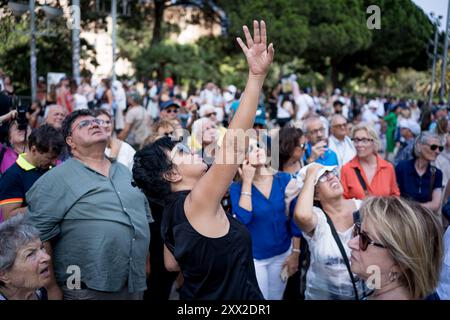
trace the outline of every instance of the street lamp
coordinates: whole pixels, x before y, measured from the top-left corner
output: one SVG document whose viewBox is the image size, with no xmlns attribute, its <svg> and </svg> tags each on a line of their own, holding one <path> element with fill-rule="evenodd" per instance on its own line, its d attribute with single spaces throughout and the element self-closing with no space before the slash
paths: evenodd
<svg viewBox="0 0 450 320">
<path fill-rule="evenodd" d="M 440 19 L 444 18 L 440 15 L 437 17 L 435 17 L 433 12 L 429 14 L 433 20 L 434 18 L 433 24 L 435 27 L 434 45 L 433 54 L 432 74 L 431 81 L 429 100 L 428 104 L 430 107 L 432 106 L 433 94 L 434 83 L 436 75 L 436 69 L 438 42 L 438 35 L 439 33 Z"/>
<path fill-rule="evenodd" d="M 444 46 L 443 59 L 441 77 L 440 98 L 441 102 L 444 99 L 445 83 L 447 67 L 447 60 L 449 39 L 450 19 L 450 0 L 448 0 L 448 4 L 447 19 L 445 27 L 445 33 Z"/>
</svg>

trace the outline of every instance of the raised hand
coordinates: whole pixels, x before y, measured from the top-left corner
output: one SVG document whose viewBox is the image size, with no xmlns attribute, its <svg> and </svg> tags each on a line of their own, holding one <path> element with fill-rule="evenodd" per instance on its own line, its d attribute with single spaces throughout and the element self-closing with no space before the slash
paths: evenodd
<svg viewBox="0 0 450 320">
<path fill-rule="evenodd" d="M 246 40 L 246 45 L 238 36 L 237 41 L 242 49 L 246 57 L 249 68 L 250 75 L 261 76 L 265 76 L 273 60 L 274 52 L 273 44 L 271 43 L 267 48 L 267 43 L 266 26 L 264 21 L 259 22 L 255 20 L 253 21 L 254 35 L 253 39 L 247 26 L 243 26 L 243 29 Z"/>
</svg>

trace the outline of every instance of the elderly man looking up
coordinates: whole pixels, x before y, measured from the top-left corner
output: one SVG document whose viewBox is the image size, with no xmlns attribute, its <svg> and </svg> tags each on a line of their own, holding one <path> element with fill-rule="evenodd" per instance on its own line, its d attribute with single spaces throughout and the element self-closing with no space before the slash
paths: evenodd
<svg viewBox="0 0 450 320">
<path fill-rule="evenodd" d="M 107 159 L 104 154 L 109 137 L 104 127 L 103 120 L 94 118 L 90 110 L 85 109 L 72 112 L 64 121 L 62 129 L 65 140 L 73 156 L 40 178 L 27 193 L 28 208 L 27 213 L 31 222 L 40 232 L 42 241 L 46 242 L 48 252 L 53 254 L 55 279 L 49 289 L 49 297 L 61 297 L 61 288 L 65 299 L 141 299 L 146 288 L 146 266 L 150 237 L 149 224 L 152 220 L 145 196 L 131 185 L 131 174 L 128 168 L 118 162 Z M 69 266 L 77 266 L 78 281 L 67 272 Z"/>
<path fill-rule="evenodd" d="M 320 117 L 316 116 L 312 116 L 305 119 L 304 124 L 304 130 L 308 139 L 308 142 L 304 158 L 307 164 L 314 162 L 327 166 L 338 165 L 338 160 L 335 152 L 328 148 L 328 142 L 326 129 L 325 125 L 323 121 Z"/>
<path fill-rule="evenodd" d="M 339 167 L 342 167 L 346 163 L 353 159 L 356 154 L 356 150 L 351 140 L 347 135 L 347 121 L 345 117 L 337 114 L 332 116 L 331 121 L 330 134 L 329 141 L 329 148 L 336 153 L 338 159 Z"/>
<path fill-rule="evenodd" d="M 44 117 L 45 123 L 50 125 L 57 129 L 61 129 L 63 121 L 67 115 L 65 108 L 59 105 L 55 104 L 51 105 L 50 105 L 46 108 Z"/>
</svg>

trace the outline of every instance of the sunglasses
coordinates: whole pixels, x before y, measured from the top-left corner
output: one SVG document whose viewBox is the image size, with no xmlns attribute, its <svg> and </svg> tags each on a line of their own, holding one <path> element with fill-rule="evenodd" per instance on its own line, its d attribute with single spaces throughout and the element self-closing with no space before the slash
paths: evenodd
<svg viewBox="0 0 450 320">
<path fill-rule="evenodd" d="M 187 155 L 191 155 L 192 153 L 191 149 L 185 144 L 181 143 L 177 143 L 174 147 L 171 152 L 172 156 L 171 157 L 171 161 L 173 161 L 173 159 L 175 156 L 175 154 L 180 152 Z"/>
<path fill-rule="evenodd" d="M 169 113 L 178 113 L 178 109 L 167 109 L 166 112 Z"/>
<path fill-rule="evenodd" d="M 167 136 L 168 137 L 173 135 L 174 133 L 174 131 L 169 131 L 171 132 L 166 132 L 165 131 L 164 136 Z"/>
<path fill-rule="evenodd" d="M 381 248 L 386 248 L 384 245 L 374 242 L 365 232 L 361 230 L 360 224 L 356 223 L 355 223 L 352 234 L 353 238 L 357 236 L 359 236 L 359 244 L 360 250 L 365 251 L 366 251 L 369 245 L 372 245 Z"/>
<path fill-rule="evenodd" d="M 347 125 L 347 123 L 344 123 L 340 124 L 336 124 L 332 126 L 335 128 L 341 128 L 345 129 Z"/>
<path fill-rule="evenodd" d="M 429 146 L 432 151 L 436 151 L 436 149 L 438 149 L 440 153 L 441 152 L 442 152 L 444 148 L 443 146 L 439 145 L 438 145 L 432 144 L 434 145 L 429 145 Z"/>
<path fill-rule="evenodd" d="M 209 117 L 208 118 L 212 116 L 216 116 L 218 114 L 215 112 L 211 112 L 213 113 L 206 114 L 205 117 Z"/>
<path fill-rule="evenodd" d="M 318 180 L 320 183 L 325 182 L 337 176 L 338 176 L 338 171 L 335 169 L 331 170 L 333 171 L 328 171 L 323 174 Z"/>
</svg>

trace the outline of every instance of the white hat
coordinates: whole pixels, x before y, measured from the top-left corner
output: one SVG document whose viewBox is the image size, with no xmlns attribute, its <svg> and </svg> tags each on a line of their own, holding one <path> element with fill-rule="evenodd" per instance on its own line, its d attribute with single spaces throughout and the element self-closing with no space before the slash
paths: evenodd
<svg viewBox="0 0 450 320">
<path fill-rule="evenodd" d="M 216 110 L 214 106 L 210 104 L 205 104 L 200 107 L 199 112 L 200 117 L 204 117 L 207 114 L 212 113 L 210 112 L 215 112 Z"/>
<path fill-rule="evenodd" d="M 233 85 L 230 85 L 227 87 L 227 91 L 231 92 L 229 93 L 235 94 L 237 92 L 237 88 Z"/>
<path fill-rule="evenodd" d="M 421 129 L 418 123 L 411 119 L 403 119 L 399 121 L 399 128 L 404 128 L 408 129 L 416 136 L 420 135 Z"/>
<path fill-rule="evenodd" d="M 319 179 L 325 172 L 332 171 L 338 167 L 336 166 L 321 166 L 321 168 L 317 173 L 314 181 L 314 185 L 316 185 L 317 184 Z M 300 171 L 298 176 L 302 181 L 303 182 L 302 185 L 303 185 L 306 178 L 306 174 L 308 169 L 313 163 L 312 163 L 303 167 Z"/>
<path fill-rule="evenodd" d="M 370 100 L 368 104 L 368 107 L 369 109 L 373 108 L 378 109 L 378 103 L 374 100 Z"/>
</svg>

